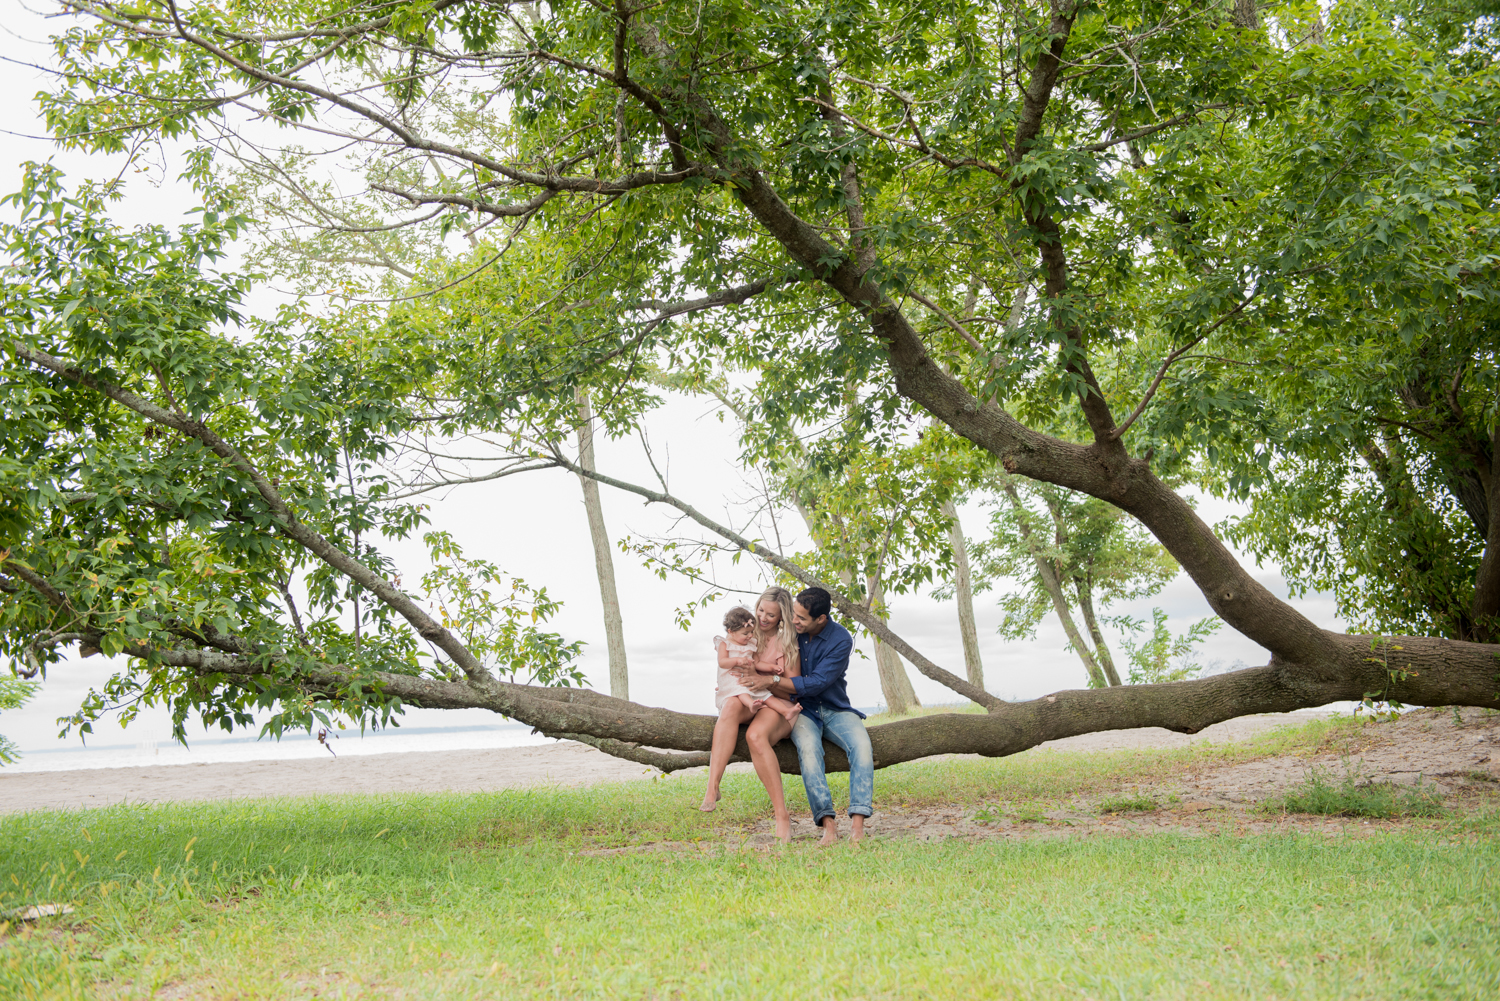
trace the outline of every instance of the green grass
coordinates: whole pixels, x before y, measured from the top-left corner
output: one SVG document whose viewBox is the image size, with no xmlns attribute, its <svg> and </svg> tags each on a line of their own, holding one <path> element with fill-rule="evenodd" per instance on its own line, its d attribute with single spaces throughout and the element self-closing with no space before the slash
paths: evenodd
<svg viewBox="0 0 1500 1001">
<path fill-rule="evenodd" d="M 66 902 L 78 909 L 0 938 L 0 997 L 9 998 L 686 998 L 880 997 L 899 998 L 1480 998 L 1500 996 L 1500 816 L 1491 810 L 1364 838 L 1285 835 L 922 842 L 894 839 L 821 851 L 806 843 L 768 853 L 735 849 L 741 824 L 765 815 L 766 799 L 752 775 L 729 776 L 722 810 L 708 818 L 693 810 L 703 779 L 683 778 L 573 790 L 533 790 L 481 795 L 387 796 L 133 807 L 0 817 L 0 912 L 35 902 Z M 1091 788 L 1136 781 L 1162 762 L 1131 755 L 1031 755 L 1000 762 L 915 763 L 878 773 L 876 802 L 920 802 L 944 783 L 962 799 L 1009 810 L 1021 801 L 1066 795 L 1069 778 Z M 600 846 L 706 839 L 705 850 L 588 855 Z M 1327 735 L 1306 731 L 1288 741 L 1308 747 Z M 799 810 L 801 785 L 791 778 L 786 787 Z"/>
<path fill-rule="evenodd" d="M 1443 811 L 1442 796 L 1420 786 L 1403 788 L 1387 783 L 1364 782 L 1346 763 L 1343 776 L 1337 779 L 1324 769 L 1313 767 L 1304 782 L 1265 804 L 1266 809 L 1279 812 L 1358 817 L 1382 818 L 1439 816 Z"/>
<path fill-rule="evenodd" d="M 1159 805 L 1154 797 L 1140 793 L 1135 793 L 1114 797 L 1107 798 L 1098 804 L 1099 813 L 1116 813 L 1149 812 L 1158 809 Z"/>
</svg>

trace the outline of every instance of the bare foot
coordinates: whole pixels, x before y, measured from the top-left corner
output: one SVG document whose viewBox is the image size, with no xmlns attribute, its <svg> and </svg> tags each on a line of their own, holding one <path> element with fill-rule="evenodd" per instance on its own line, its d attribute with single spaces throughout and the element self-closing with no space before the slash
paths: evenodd
<svg viewBox="0 0 1500 1001">
<path fill-rule="evenodd" d="M 838 840 L 837 823 L 835 818 L 826 818 L 822 825 L 824 830 L 823 836 L 819 842 L 819 847 L 827 847 L 835 844 Z"/>
<path fill-rule="evenodd" d="M 862 815 L 853 815 L 851 818 L 851 843 L 858 843 L 864 835 L 864 823 L 866 818 Z"/>
<path fill-rule="evenodd" d="M 789 710 L 782 714 L 784 718 L 789 722 L 794 722 L 798 715 L 802 712 L 803 708 L 800 704 L 793 704 Z"/>
<path fill-rule="evenodd" d="M 706 791 L 703 801 L 698 808 L 700 811 L 707 812 L 715 811 L 717 802 L 722 798 L 722 794 L 717 790 L 710 792 Z"/>
<path fill-rule="evenodd" d="M 776 836 L 782 843 L 789 843 L 791 839 L 791 822 L 789 817 L 777 818 L 775 824 L 775 830 Z"/>
</svg>

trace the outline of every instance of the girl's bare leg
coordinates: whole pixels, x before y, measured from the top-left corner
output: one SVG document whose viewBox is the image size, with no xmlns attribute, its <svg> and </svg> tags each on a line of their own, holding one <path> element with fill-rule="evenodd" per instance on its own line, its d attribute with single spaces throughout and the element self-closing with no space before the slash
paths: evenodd
<svg viewBox="0 0 1500 1001">
<path fill-rule="evenodd" d="M 737 696 L 726 701 L 714 729 L 711 746 L 710 770 L 708 783 L 703 801 L 699 809 L 705 812 L 713 811 L 721 797 L 720 788 L 721 779 L 738 738 L 739 727 L 751 718 L 752 712 L 745 707 Z"/>
<path fill-rule="evenodd" d="M 773 712 L 759 712 L 754 718 L 747 729 L 746 738 L 756 772 L 766 789 L 772 804 L 776 827 L 776 835 L 782 842 L 789 842 L 791 835 L 790 817 L 786 806 L 779 763 L 773 748 L 775 744 L 786 737 L 791 732 L 791 723 Z"/>
</svg>

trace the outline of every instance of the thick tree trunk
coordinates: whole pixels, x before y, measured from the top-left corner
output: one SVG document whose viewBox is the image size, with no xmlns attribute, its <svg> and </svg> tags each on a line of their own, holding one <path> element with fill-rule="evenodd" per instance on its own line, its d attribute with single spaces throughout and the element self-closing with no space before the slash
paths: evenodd
<svg viewBox="0 0 1500 1001">
<path fill-rule="evenodd" d="M 877 637 L 873 637 L 875 658 L 883 695 L 888 712 L 895 714 L 904 714 L 921 705 L 915 694 L 912 684 L 898 653 Z M 871 612 L 884 620 L 883 599 L 883 589 L 879 580 L 872 576 L 867 579 L 867 593 Z"/>
<path fill-rule="evenodd" d="M 961 638 L 963 646 L 967 677 L 970 683 L 980 688 L 984 687 L 983 671 L 973 604 L 973 588 L 966 541 L 955 504 L 951 500 L 944 503 L 942 513 L 950 519 L 950 542 L 952 549 L 955 571 L 955 599 L 958 611 Z"/>
<path fill-rule="evenodd" d="M 905 714 L 921 705 L 899 655 L 890 647 L 878 639 L 874 639 L 874 652 L 884 697 L 888 711 L 894 714 Z"/>
<path fill-rule="evenodd" d="M 608 658 L 611 695 L 621 699 L 629 699 L 628 670 L 622 616 L 614 572 L 611 547 L 604 520 L 598 482 L 589 476 L 580 475 L 602 604 Z M 587 390 L 580 388 L 577 392 L 579 465 L 591 472 L 595 471 L 594 450 L 594 419 Z"/>
<path fill-rule="evenodd" d="M 1379 637 L 1330 635 L 1331 660 L 1317 665 L 1279 663 L 1193 681 L 1058 692 L 1029 702 L 1000 704 L 987 714 L 938 714 L 871 727 L 870 734 L 877 768 L 938 754 L 963 752 L 997 757 L 1012 754 L 1049 740 L 1104 730 L 1154 726 L 1193 734 L 1214 723 L 1249 713 L 1282 712 L 1373 695 L 1413 705 L 1468 705 L 1500 708 L 1494 646 L 1439 639 L 1402 637 L 1399 644 Z M 560 689 L 493 683 L 486 685 L 379 673 L 375 679 L 409 705 L 437 708 L 489 708 L 556 737 L 586 736 L 607 752 L 670 770 L 695 766 L 710 746 L 715 718 L 637 705 L 584 689 Z M 202 675 L 254 676 L 267 672 L 266 659 L 208 649 L 126 649 L 125 653 L 188 668 Z M 350 674 L 330 665 L 322 678 L 308 677 L 309 691 L 336 691 Z M 789 741 L 776 745 L 783 772 L 796 773 L 798 761 Z M 828 771 L 847 770 L 847 758 L 830 744 L 824 744 Z M 735 759 L 748 759 L 748 750 L 741 738 Z"/>
<path fill-rule="evenodd" d="M 1091 590 L 1080 580 L 1077 589 L 1080 608 L 1093 642 L 1094 654 L 1110 686 L 1120 686 L 1122 682 L 1113 660 L 1111 652 L 1097 621 L 1093 605 Z"/>
</svg>

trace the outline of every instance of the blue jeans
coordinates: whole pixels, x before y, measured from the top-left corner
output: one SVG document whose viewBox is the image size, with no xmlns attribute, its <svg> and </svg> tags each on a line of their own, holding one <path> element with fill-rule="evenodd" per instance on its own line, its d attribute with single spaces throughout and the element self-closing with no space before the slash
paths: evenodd
<svg viewBox="0 0 1500 1001">
<path fill-rule="evenodd" d="M 873 758 L 870 740 L 862 719 L 856 713 L 821 708 L 805 711 L 797 717 L 790 736 L 798 754 L 806 795 L 816 824 L 836 815 L 824 768 L 823 737 L 845 750 L 850 764 L 849 798 L 848 814 L 869 817 L 873 812 Z"/>
</svg>

